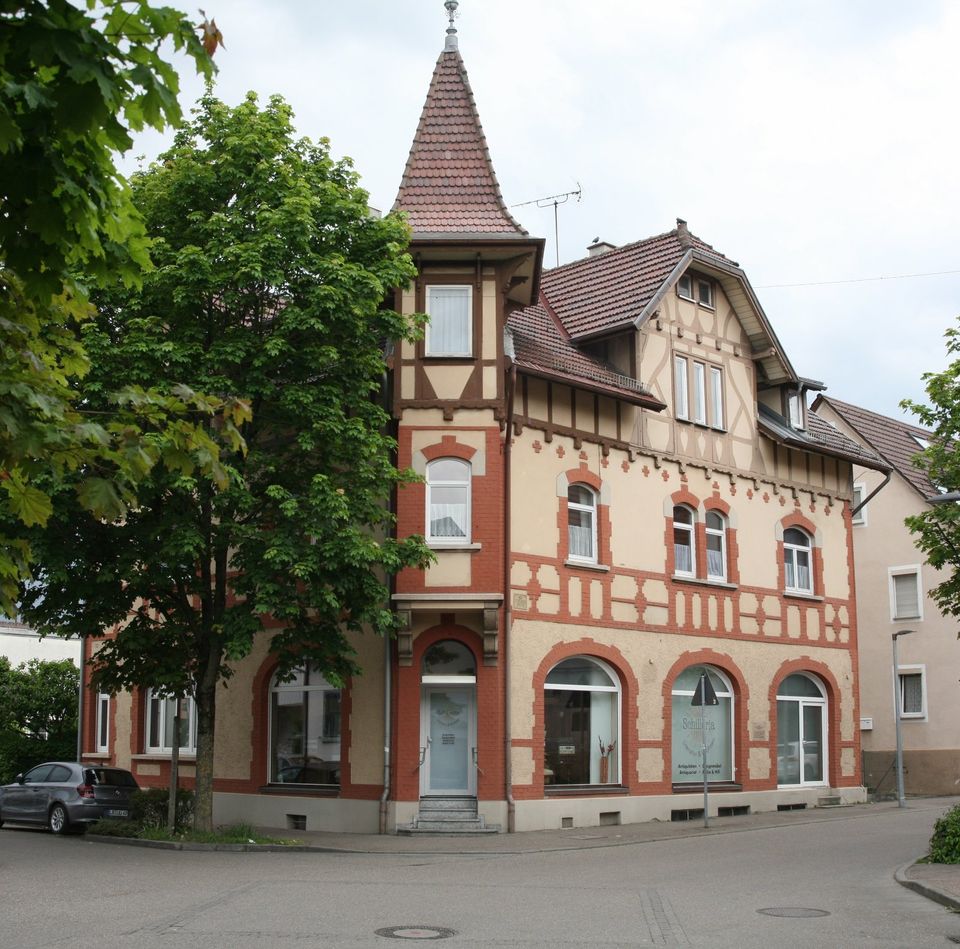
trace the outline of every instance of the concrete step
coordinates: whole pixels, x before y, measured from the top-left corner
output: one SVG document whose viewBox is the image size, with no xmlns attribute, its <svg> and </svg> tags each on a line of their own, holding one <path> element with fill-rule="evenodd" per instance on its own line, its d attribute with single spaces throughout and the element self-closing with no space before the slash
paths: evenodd
<svg viewBox="0 0 960 949">
<path fill-rule="evenodd" d="M 500 825 L 488 825 L 480 818 L 470 821 L 424 820 L 416 817 L 411 824 L 398 826 L 396 831 L 398 835 L 410 836 L 415 835 L 473 835 L 493 834 L 500 833 Z"/>
<path fill-rule="evenodd" d="M 477 811 L 477 802 L 475 798 L 441 797 L 434 798 L 421 798 L 419 808 L 421 812 L 430 811 L 469 811 L 476 815 Z"/>
</svg>

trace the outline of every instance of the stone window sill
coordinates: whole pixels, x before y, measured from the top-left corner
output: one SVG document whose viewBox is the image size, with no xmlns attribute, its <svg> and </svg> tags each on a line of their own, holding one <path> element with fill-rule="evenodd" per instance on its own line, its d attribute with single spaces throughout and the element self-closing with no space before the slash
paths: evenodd
<svg viewBox="0 0 960 949">
<path fill-rule="evenodd" d="M 575 797 L 605 795 L 624 795 L 629 793 L 627 786 L 616 784 L 601 785 L 545 785 L 544 790 L 545 796 L 554 797 Z"/>
<path fill-rule="evenodd" d="M 605 573 L 610 571 L 610 566 L 593 563 L 568 559 L 564 561 L 564 566 L 572 568 L 580 569 L 597 572 Z"/>
<path fill-rule="evenodd" d="M 481 543 L 459 544 L 440 544 L 432 541 L 428 545 L 430 549 L 438 553 L 453 551 L 457 552 L 466 551 L 478 551 L 482 549 Z"/>
<path fill-rule="evenodd" d="M 737 590 L 739 585 L 723 581 L 679 575 L 674 574 L 671 579 L 675 582 L 700 586 L 730 590 Z"/>
<path fill-rule="evenodd" d="M 797 591 L 784 590 L 783 596 L 787 598 L 804 600 L 812 602 L 823 602 L 825 598 L 823 596 Z"/>
<path fill-rule="evenodd" d="M 172 756 L 168 753 L 143 753 L 130 756 L 132 761 L 151 762 L 169 762 Z M 181 751 L 178 759 L 180 763 L 185 763 L 194 764 L 196 760 L 195 754 Z"/>
<path fill-rule="evenodd" d="M 267 795 L 313 797 L 329 797 L 334 798 L 340 796 L 340 788 L 336 786 L 281 784 L 280 784 L 268 784 L 259 788 L 258 793 Z"/>
</svg>

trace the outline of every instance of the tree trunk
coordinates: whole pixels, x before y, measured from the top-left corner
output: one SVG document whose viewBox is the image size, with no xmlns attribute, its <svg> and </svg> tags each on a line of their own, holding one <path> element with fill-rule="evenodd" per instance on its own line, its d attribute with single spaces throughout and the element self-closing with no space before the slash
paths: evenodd
<svg viewBox="0 0 960 949">
<path fill-rule="evenodd" d="M 197 735 L 194 829 L 201 832 L 213 832 L 213 782 L 215 739 L 214 733 L 216 712 L 216 683 L 211 687 L 199 688 L 196 695 Z"/>
</svg>

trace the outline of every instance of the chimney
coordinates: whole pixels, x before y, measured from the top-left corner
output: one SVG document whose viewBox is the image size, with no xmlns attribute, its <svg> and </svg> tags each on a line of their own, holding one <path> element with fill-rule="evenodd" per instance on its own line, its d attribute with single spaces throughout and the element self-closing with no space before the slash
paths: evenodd
<svg viewBox="0 0 960 949">
<path fill-rule="evenodd" d="M 589 257 L 595 257 L 612 250 L 616 249 L 616 245 L 605 241 L 601 241 L 599 238 L 595 238 L 593 242 L 587 247 Z"/>
<path fill-rule="evenodd" d="M 676 228 L 678 240 L 681 247 L 685 250 L 689 249 L 694 245 L 685 220 L 678 217 L 676 220 Z"/>
</svg>

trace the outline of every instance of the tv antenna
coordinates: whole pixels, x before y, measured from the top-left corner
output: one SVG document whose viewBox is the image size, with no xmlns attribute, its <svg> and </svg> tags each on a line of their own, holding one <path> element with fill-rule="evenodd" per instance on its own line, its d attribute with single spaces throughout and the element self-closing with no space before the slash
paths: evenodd
<svg viewBox="0 0 960 949">
<path fill-rule="evenodd" d="M 572 197 L 576 197 L 578 203 L 581 199 L 582 193 L 581 184 L 577 182 L 578 188 L 574 191 L 558 194 L 515 204 L 510 207 L 518 207 L 534 205 L 539 208 L 547 208 L 552 205 L 554 212 L 555 242 L 556 265 L 559 266 L 558 210 L 559 205 L 564 204 Z"/>
</svg>

